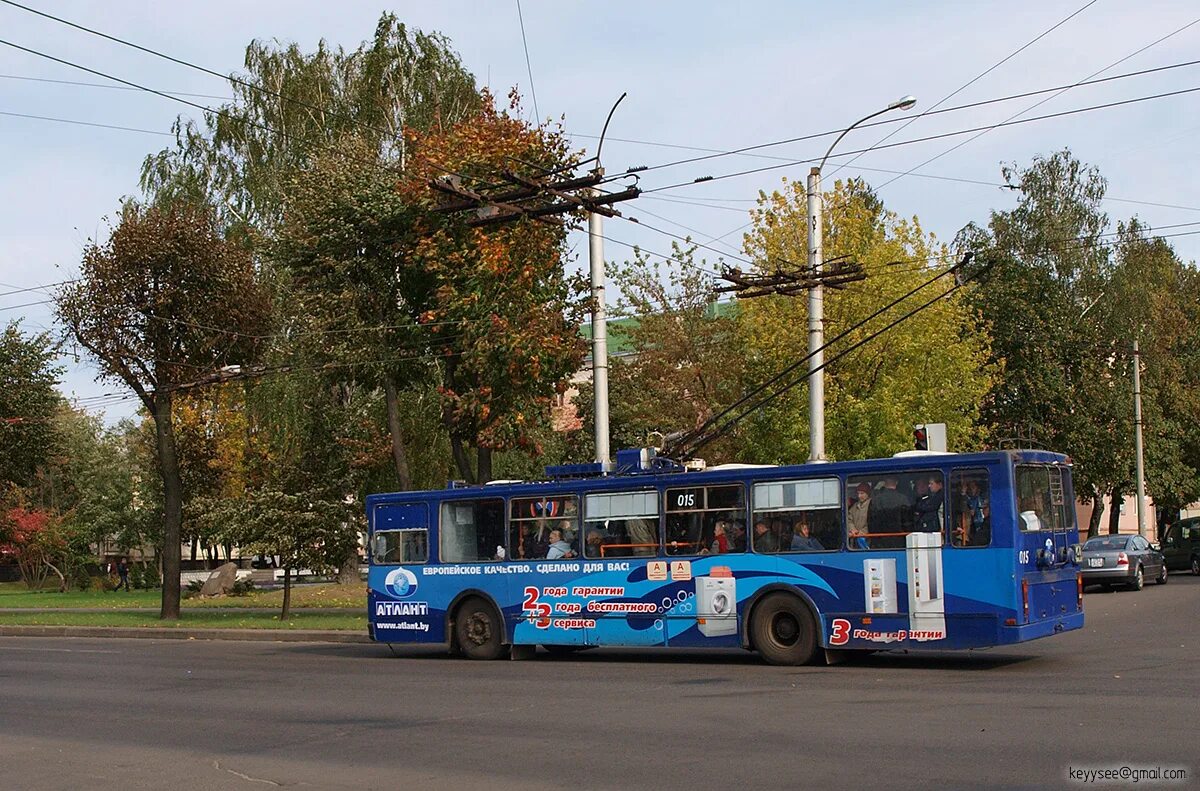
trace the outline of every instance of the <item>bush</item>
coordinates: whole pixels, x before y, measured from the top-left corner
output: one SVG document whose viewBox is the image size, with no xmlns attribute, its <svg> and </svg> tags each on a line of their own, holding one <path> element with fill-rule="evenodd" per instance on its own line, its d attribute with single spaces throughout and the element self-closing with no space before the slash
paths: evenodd
<svg viewBox="0 0 1200 791">
<path fill-rule="evenodd" d="M 186 584 L 186 591 L 194 595 L 199 594 L 205 583 L 203 580 L 193 579 Z"/>
<path fill-rule="evenodd" d="M 80 591 L 91 591 L 97 593 L 103 593 L 107 591 L 115 591 L 116 587 L 116 582 L 113 577 L 105 576 L 100 576 L 96 577 L 91 577 L 86 588 L 80 588 Z"/>
<path fill-rule="evenodd" d="M 143 590 L 155 589 L 161 586 L 161 582 L 157 570 L 154 566 L 146 565 L 136 565 L 131 567 L 130 572 L 130 583 L 133 588 Z"/>
<path fill-rule="evenodd" d="M 229 595 L 238 596 L 246 596 L 255 590 L 255 586 L 252 578 L 248 577 L 244 579 L 237 579 Z"/>
<path fill-rule="evenodd" d="M 79 565 L 70 574 L 69 579 L 71 586 L 80 591 L 89 591 L 92 585 L 92 578 L 86 565 Z"/>
</svg>

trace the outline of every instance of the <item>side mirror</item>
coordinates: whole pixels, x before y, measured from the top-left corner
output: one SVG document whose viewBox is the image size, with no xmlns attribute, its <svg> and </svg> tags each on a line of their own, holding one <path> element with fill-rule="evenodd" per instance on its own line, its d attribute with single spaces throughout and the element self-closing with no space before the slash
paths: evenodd
<svg viewBox="0 0 1200 791">
<path fill-rule="evenodd" d="M 1161 544 L 1158 542 L 1150 542 L 1150 548 L 1156 551 L 1161 551 Z"/>
</svg>

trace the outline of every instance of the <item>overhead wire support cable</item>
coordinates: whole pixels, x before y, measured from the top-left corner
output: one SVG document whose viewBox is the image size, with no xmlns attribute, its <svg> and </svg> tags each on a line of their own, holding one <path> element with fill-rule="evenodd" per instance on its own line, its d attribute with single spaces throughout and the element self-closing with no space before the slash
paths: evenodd
<svg viewBox="0 0 1200 791">
<path fill-rule="evenodd" d="M 793 371 L 807 363 L 816 351 L 823 351 L 833 344 L 841 340 L 937 281 L 949 275 L 954 274 L 973 259 L 973 253 L 954 265 L 939 273 L 883 306 L 871 314 L 827 341 L 817 350 L 811 351 L 803 357 L 786 367 L 771 378 L 758 386 L 696 428 L 686 433 L 676 441 L 681 444 L 689 442 L 713 426 L 724 417 L 782 379 Z"/>
<path fill-rule="evenodd" d="M 707 434 L 694 433 L 694 437 L 687 440 L 688 445 L 667 450 L 667 455 L 683 457 L 693 454 L 701 448 L 724 435 L 748 416 L 799 384 L 807 380 L 811 372 L 807 371 L 804 375 L 785 384 L 774 392 L 760 399 L 722 425 L 716 426 Z M 953 286 L 900 316 L 881 328 L 860 339 L 823 362 L 819 370 L 826 368 L 854 351 L 954 293 L 987 269 L 986 266 L 973 274 L 957 277 Z M 863 326 L 870 319 L 866 319 L 838 336 L 843 337 L 848 333 Z M 796 364 L 785 369 L 773 381 L 795 370 L 800 365 Z M 942 277 L 971 260 L 965 260 L 937 277 Z M 820 347 L 823 352 L 837 338 Z M 811 353 L 798 362 L 807 362 Z M 727 414 L 732 410 L 726 409 L 723 414 Z M 766 387 L 759 387 L 759 393 Z M 678 442 L 682 445 L 683 437 Z"/>
<path fill-rule="evenodd" d="M 993 130 L 1005 125 L 1024 114 L 1048 102 L 1067 91 L 1080 86 L 1100 74 L 1126 61 L 1189 28 L 1200 22 L 1200 17 L 1192 21 L 1089 75 L 1076 83 L 1065 87 L 1007 118 L 1002 122 L 983 129 L 965 141 L 961 141 L 956 144 L 899 175 L 895 176 L 876 188 L 877 191 L 951 153 L 963 147 Z"/>
<path fill-rule="evenodd" d="M 830 176 L 834 174 L 839 170 L 850 165 L 858 159 L 920 119 L 926 117 L 947 101 L 960 93 L 1015 57 L 1028 48 L 1095 4 L 1099 0 L 1089 0 L 1085 4 L 1009 54 L 950 93 L 925 110 L 912 117 L 905 119 L 905 123 L 890 132 L 862 153 L 856 155 L 849 161 L 836 166 Z"/>
<path fill-rule="evenodd" d="M 1079 114 L 1200 92 L 1200 86 L 1082 107 L 1026 118 L 1021 118 L 991 124 L 900 141 L 880 146 L 874 150 L 889 149 L 1005 127 L 1015 126 Z M 664 191 L 789 167 L 816 162 L 819 158 L 812 158 L 717 175 L 712 175 L 642 191 L 647 195 Z M 866 151 L 866 148 L 833 154 L 833 158 L 848 156 Z"/>
<path fill-rule="evenodd" d="M 1200 65 L 1200 58 L 1187 61 L 1139 70 L 1101 78 L 1084 80 L 1073 83 L 1028 91 L 927 111 L 922 117 L 930 117 L 1057 92 L 1072 88 L 1089 86 Z M 845 131 L 845 127 L 726 150 L 677 145 L 651 141 L 623 140 L 632 143 L 710 152 L 702 156 L 692 157 L 636 168 L 636 172 L 643 173 L 680 165 L 737 155 L 764 156 L 749 153 L 764 149 L 836 135 Z M 873 121 L 859 125 L 857 129 L 868 129 L 874 127 L 901 124 L 915 119 L 899 117 Z M 591 137 L 578 133 L 570 133 L 578 137 Z"/>
</svg>

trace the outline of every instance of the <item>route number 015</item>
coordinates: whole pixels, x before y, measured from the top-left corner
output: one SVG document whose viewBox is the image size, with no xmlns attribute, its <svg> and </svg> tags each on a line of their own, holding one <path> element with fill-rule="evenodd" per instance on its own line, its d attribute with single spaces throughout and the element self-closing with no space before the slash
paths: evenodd
<svg viewBox="0 0 1200 791">
<path fill-rule="evenodd" d="M 1030 559 L 1030 550 L 1019 550 L 1019 564 L 1025 564 L 1029 563 Z"/>
</svg>

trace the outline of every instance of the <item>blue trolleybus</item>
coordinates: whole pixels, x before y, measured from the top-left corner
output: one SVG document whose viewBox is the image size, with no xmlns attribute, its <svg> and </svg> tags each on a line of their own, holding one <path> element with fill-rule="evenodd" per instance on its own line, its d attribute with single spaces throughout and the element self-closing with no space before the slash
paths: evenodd
<svg viewBox="0 0 1200 791">
<path fill-rule="evenodd" d="M 498 481 L 479 486 L 452 485 L 445 490 L 371 495 L 367 500 L 370 537 L 369 626 L 373 640 L 391 643 L 440 643 L 473 659 L 529 655 L 537 644 L 557 653 L 593 646 L 734 647 L 757 651 L 767 662 L 790 665 L 835 657 L 839 651 L 894 649 L 957 650 L 1015 644 L 1083 626 L 1078 539 L 1069 458 L 1037 449 L 947 455 L 915 451 L 887 459 L 789 466 L 724 465 L 696 471 L 637 450 L 619 452 L 615 471 L 604 474 L 596 464 L 548 468 L 545 482 Z"/>
</svg>

